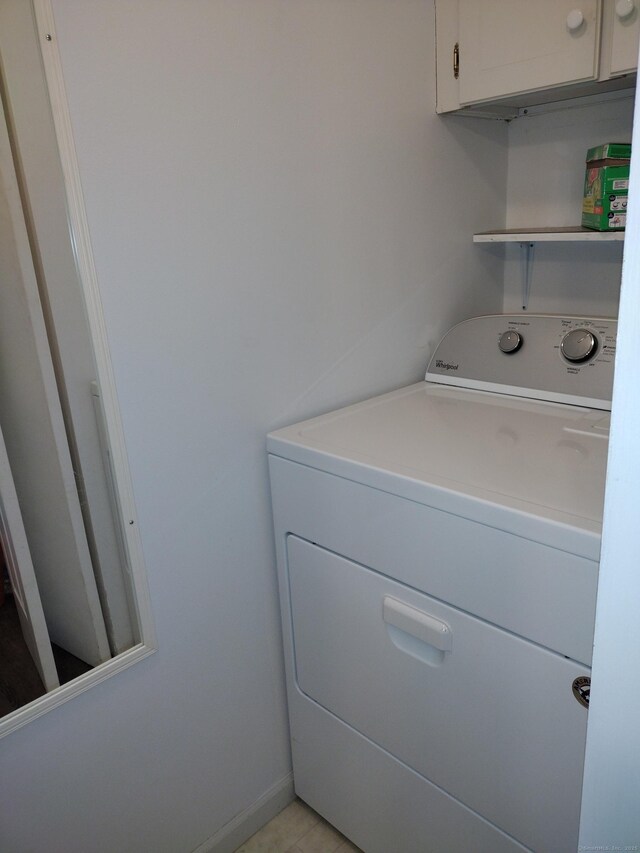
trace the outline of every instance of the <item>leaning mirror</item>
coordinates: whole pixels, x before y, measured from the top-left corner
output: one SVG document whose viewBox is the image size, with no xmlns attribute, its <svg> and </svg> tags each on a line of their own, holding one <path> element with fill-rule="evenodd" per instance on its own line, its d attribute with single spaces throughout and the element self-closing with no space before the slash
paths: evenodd
<svg viewBox="0 0 640 853">
<path fill-rule="evenodd" d="M 0 120 L 0 571 L 0 735 L 7 732 L 148 654 L 155 645 L 126 462 L 69 122 L 48 0 L 1 0 L 0 5 L 0 87 L 3 105 Z"/>
</svg>

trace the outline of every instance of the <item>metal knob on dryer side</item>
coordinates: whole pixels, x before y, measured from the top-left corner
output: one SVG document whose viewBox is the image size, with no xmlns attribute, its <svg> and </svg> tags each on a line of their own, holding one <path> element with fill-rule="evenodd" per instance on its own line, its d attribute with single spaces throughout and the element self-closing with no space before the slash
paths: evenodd
<svg viewBox="0 0 640 853">
<path fill-rule="evenodd" d="M 594 334 L 587 329 L 583 328 L 573 330 L 565 335 L 561 343 L 561 351 L 564 358 L 573 363 L 579 363 L 589 360 L 596 353 L 598 346 L 598 341 Z"/>
<path fill-rule="evenodd" d="M 507 330 L 500 335 L 498 346 L 501 351 L 506 354 L 511 354 L 516 352 L 522 347 L 523 341 L 521 334 L 514 330 Z"/>
</svg>

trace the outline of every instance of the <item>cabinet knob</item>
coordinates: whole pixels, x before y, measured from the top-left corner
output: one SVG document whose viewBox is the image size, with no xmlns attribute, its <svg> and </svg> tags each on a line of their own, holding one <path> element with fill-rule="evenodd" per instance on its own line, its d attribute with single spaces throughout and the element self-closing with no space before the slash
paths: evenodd
<svg viewBox="0 0 640 853">
<path fill-rule="evenodd" d="M 575 32 L 581 27 L 584 22 L 584 17 L 583 12 L 579 9 L 572 9 L 567 16 L 566 22 L 568 28 L 571 32 Z"/>
<path fill-rule="evenodd" d="M 635 4 L 634 0 L 616 0 L 615 9 L 616 14 L 619 19 L 622 20 L 629 17 L 635 10 Z"/>
</svg>

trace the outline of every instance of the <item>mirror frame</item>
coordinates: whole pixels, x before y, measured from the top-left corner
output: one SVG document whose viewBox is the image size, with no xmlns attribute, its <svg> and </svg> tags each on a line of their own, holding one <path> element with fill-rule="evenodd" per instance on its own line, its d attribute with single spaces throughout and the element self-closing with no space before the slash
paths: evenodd
<svg viewBox="0 0 640 853">
<path fill-rule="evenodd" d="M 124 652 L 0 719 L 0 738 L 150 655 L 157 649 L 155 629 L 150 604 L 149 592 L 123 432 L 107 340 L 106 330 L 90 238 L 60 58 L 57 45 L 51 0 L 32 0 L 33 8 L 63 176 L 71 236 L 81 290 L 85 301 L 90 335 L 93 343 L 98 381 L 101 393 L 110 448 L 115 489 L 132 590 L 141 641 Z"/>
</svg>

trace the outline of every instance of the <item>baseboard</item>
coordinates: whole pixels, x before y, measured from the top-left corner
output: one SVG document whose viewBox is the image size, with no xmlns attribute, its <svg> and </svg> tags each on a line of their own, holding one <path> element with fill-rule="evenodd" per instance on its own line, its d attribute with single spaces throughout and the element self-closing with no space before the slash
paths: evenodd
<svg viewBox="0 0 640 853">
<path fill-rule="evenodd" d="M 212 836 L 196 848 L 192 853 L 232 853 L 257 831 L 285 808 L 295 797 L 293 782 L 293 773 L 289 774 L 276 783 L 251 805 L 233 818 Z"/>
</svg>

